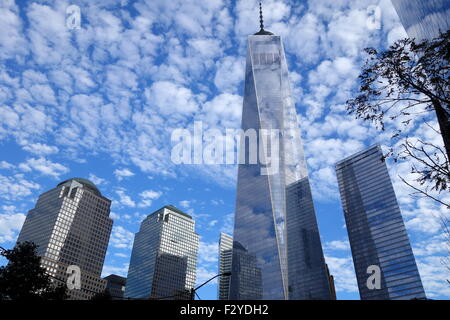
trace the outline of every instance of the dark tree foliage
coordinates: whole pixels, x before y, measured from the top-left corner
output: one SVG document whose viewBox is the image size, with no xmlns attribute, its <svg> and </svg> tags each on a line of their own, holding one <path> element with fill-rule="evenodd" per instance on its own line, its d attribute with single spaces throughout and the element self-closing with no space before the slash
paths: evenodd
<svg viewBox="0 0 450 320">
<path fill-rule="evenodd" d="M 40 258 L 37 254 L 37 246 L 31 242 L 23 242 L 18 244 L 11 250 L 2 249 L 0 255 L 5 257 L 8 261 L 8 265 L 0 267 L 0 300 L 62 300 L 67 298 L 66 286 L 56 286 L 52 284 L 51 279 L 46 273 L 44 268 L 40 264 Z"/>
<path fill-rule="evenodd" d="M 449 205 L 432 196 L 432 192 L 450 191 L 450 170 L 449 166 L 450 144 L 450 125 L 449 121 L 450 107 L 450 30 L 431 41 L 424 41 L 417 43 L 412 39 L 399 40 L 383 53 L 371 48 L 365 49 L 369 57 L 359 77 L 361 84 L 359 95 L 354 99 L 347 101 L 347 111 L 358 118 L 372 122 L 381 130 L 387 130 L 387 124 L 400 123 L 391 132 L 391 138 L 398 142 L 399 149 L 391 148 L 386 156 L 392 156 L 394 161 L 414 159 L 411 171 L 419 176 L 416 181 L 425 189 L 415 187 L 404 179 L 403 180 L 418 193 L 429 197 L 449 207 Z M 409 136 L 409 132 L 418 124 L 424 123 L 441 134 L 444 144 L 444 148 L 430 141 L 425 141 Z M 439 131 L 431 127 L 428 122 L 432 115 L 429 113 L 435 113 L 439 127 Z"/>
<path fill-rule="evenodd" d="M 103 290 L 105 291 L 95 294 L 91 299 L 91 300 L 96 301 L 108 301 L 112 300 L 112 295 L 111 295 L 109 290 L 107 289 Z"/>
</svg>

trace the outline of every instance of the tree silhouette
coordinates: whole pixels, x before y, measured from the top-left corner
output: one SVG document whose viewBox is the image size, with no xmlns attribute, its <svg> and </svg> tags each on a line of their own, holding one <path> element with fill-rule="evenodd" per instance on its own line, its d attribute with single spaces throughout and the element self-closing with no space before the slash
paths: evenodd
<svg viewBox="0 0 450 320">
<path fill-rule="evenodd" d="M 67 298 L 66 286 L 57 286 L 52 283 L 50 276 L 46 274 L 46 270 L 40 264 L 40 258 L 37 254 L 37 246 L 31 242 L 18 243 L 12 250 L 1 249 L 0 255 L 5 257 L 8 261 L 8 265 L 0 267 L 0 300 L 62 300 Z"/>
<path fill-rule="evenodd" d="M 369 56 L 359 78 L 361 82 L 360 93 L 356 98 L 347 101 L 347 111 L 359 118 L 373 122 L 381 130 L 389 130 L 396 148 L 391 148 L 385 157 L 392 156 L 394 161 L 403 160 L 412 160 L 411 172 L 417 175 L 416 180 L 421 187 L 417 187 L 402 178 L 404 182 L 414 189 L 415 193 L 427 196 L 450 208 L 450 204 L 443 202 L 432 194 L 450 190 L 450 171 L 449 167 L 450 145 L 450 83 L 449 79 L 450 69 L 450 30 L 431 41 L 425 40 L 417 44 L 414 40 L 409 38 L 397 41 L 387 50 L 380 53 L 371 47 L 365 49 Z M 443 147 L 431 141 L 425 141 L 408 135 L 417 124 L 424 124 L 442 135 Z M 438 131 L 428 123 L 433 117 L 431 113 L 435 113 L 439 127 Z"/>
</svg>

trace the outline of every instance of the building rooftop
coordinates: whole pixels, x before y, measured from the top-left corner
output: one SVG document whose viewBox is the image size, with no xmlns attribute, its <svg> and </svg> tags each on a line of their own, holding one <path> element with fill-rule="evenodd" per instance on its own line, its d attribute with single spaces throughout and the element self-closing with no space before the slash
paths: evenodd
<svg viewBox="0 0 450 320">
<path fill-rule="evenodd" d="M 119 283 L 123 285 L 127 284 L 126 283 L 126 278 L 124 277 L 113 274 L 110 275 L 103 278 L 111 282 Z"/>
<path fill-rule="evenodd" d="M 188 218 L 192 219 L 192 216 L 191 216 L 184 212 L 172 205 L 166 205 L 164 206 L 150 214 L 149 216 L 155 214 L 165 208 L 169 209 L 170 210 L 180 214 Z"/>
<path fill-rule="evenodd" d="M 379 144 L 375 144 L 371 146 L 362 150 L 347 157 L 337 162 L 336 161 L 335 167 L 338 168 L 347 165 L 347 162 L 353 162 L 361 160 L 359 159 L 361 158 L 357 156 L 361 156 L 370 152 L 375 152 L 373 151 L 380 150 L 382 153 L 381 145 Z"/>
<path fill-rule="evenodd" d="M 184 212 L 172 205 L 167 205 L 162 208 L 166 208 L 170 210 L 178 213 L 191 219 L 192 219 L 192 216 L 191 216 Z"/>
<path fill-rule="evenodd" d="M 57 185 L 58 186 L 60 186 L 70 181 L 75 181 L 81 184 L 87 188 L 92 191 L 97 195 L 101 196 L 101 193 L 94 183 L 87 179 L 76 177 L 65 180 Z"/>
</svg>

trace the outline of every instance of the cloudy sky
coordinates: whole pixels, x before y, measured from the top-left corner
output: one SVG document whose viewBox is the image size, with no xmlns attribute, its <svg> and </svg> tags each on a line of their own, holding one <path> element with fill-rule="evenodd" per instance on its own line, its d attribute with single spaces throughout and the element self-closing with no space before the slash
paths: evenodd
<svg viewBox="0 0 450 320">
<path fill-rule="evenodd" d="M 240 123 L 247 35 L 259 30 L 257 0 L 180 0 L 24 1 L 0 0 L 0 181 L 0 245 L 12 248 L 28 210 L 33 207 L 38 195 L 70 177 L 85 177 L 96 183 L 104 195 L 113 201 L 111 214 L 114 224 L 103 273 L 126 275 L 134 235 L 144 217 L 166 204 L 172 204 L 191 214 L 196 219 L 196 230 L 201 236 L 198 270 L 198 283 L 217 273 L 217 244 L 220 231 L 232 233 L 236 175 L 234 165 L 175 165 L 171 160 L 171 132 L 177 128 L 192 129 L 194 121 L 202 121 L 207 128 L 238 128 Z M 390 146 L 389 135 L 378 133 L 372 125 L 355 120 L 345 113 L 345 101 L 356 93 L 358 73 L 365 58 L 361 51 L 366 47 L 385 48 L 406 34 L 389 0 L 265 0 L 265 28 L 283 37 L 297 110 L 299 114 L 308 166 L 326 260 L 336 280 L 338 299 L 359 299 L 334 169 L 335 162 L 376 142 Z M 438 218 L 444 209 L 427 200 L 409 197 L 410 191 L 397 178 L 398 174 L 408 177 L 410 166 L 407 162 L 389 166 L 427 294 L 432 299 L 450 298 L 450 286 L 444 281 L 450 277 L 441 262 L 446 249 Z M 73 4 L 81 7 L 81 28 L 72 30 L 66 26 L 66 8 Z M 410 133 L 441 143 L 431 129 L 417 122 Z M 380 29 L 371 27 L 368 9 L 374 4 L 381 10 Z M 216 299 L 216 283 L 212 283 L 198 292 L 202 299 Z"/>
</svg>

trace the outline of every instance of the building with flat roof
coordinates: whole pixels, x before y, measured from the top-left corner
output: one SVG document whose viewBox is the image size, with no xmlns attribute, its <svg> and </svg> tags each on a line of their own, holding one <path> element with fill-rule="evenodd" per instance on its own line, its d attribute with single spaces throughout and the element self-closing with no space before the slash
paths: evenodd
<svg viewBox="0 0 450 320">
<path fill-rule="evenodd" d="M 190 299 L 190 290 L 195 286 L 197 257 L 199 245 L 199 236 L 195 231 L 195 223 L 191 216 L 173 206 L 168 205 L 161 208 L 148 216 L 142 222 L 138 231 L 135 236 L 125 289 L 125 298 L 150 299 L 166 299 L 171 300 Z"/>
<path fill-rule="evenodd" d="M 233 245 L 233 238 L 229 235 L 221 232 L 219 242 L 219 251 L 218 255 L 219 259 L 218 268 L 218 274 L 221 274 L 231 272 L 232 251 Z M 223 275 L 219 277 L 218 284 L 218 300 L 229 300 L 229 291 L 230 277 Z"/>
<path fill-rule="evenodd" d="M 361 299 L 368 300 L 425 299 L 425 293 L 397 200 L 380 145 L 375 145 L 336 163 L 336 171 L 349 240 Z M 378 288 L 368 285 L 369 276 L 374 275 L 379 270 L 380 287 Z"/>
<path fill-rule="evenodd" d="M 34 208 L 29 211 L 18 238 L 16 242 L 32 241 L 38 246 L 37 252 L 41 259 L 41 263 L 51 277 L 58 279 L 65 283 L 69 275 L 66 272 L 68 266 L 75 265 L 79 267 L 81 272 L 81 289 L 68 290 L 69 299 L 78 300 L 87 300 L 97 293 L 103 292 L 106 286 L 106 280 L 101 279 L 101 274 L 112 227 L 114 221 L 109 217 L 111 201 L 102 195 L 100 191 L 91 181 L 81 178 L 71 178 L 60 183 L 54 188 L 40 195 Z"/>
</svg>

